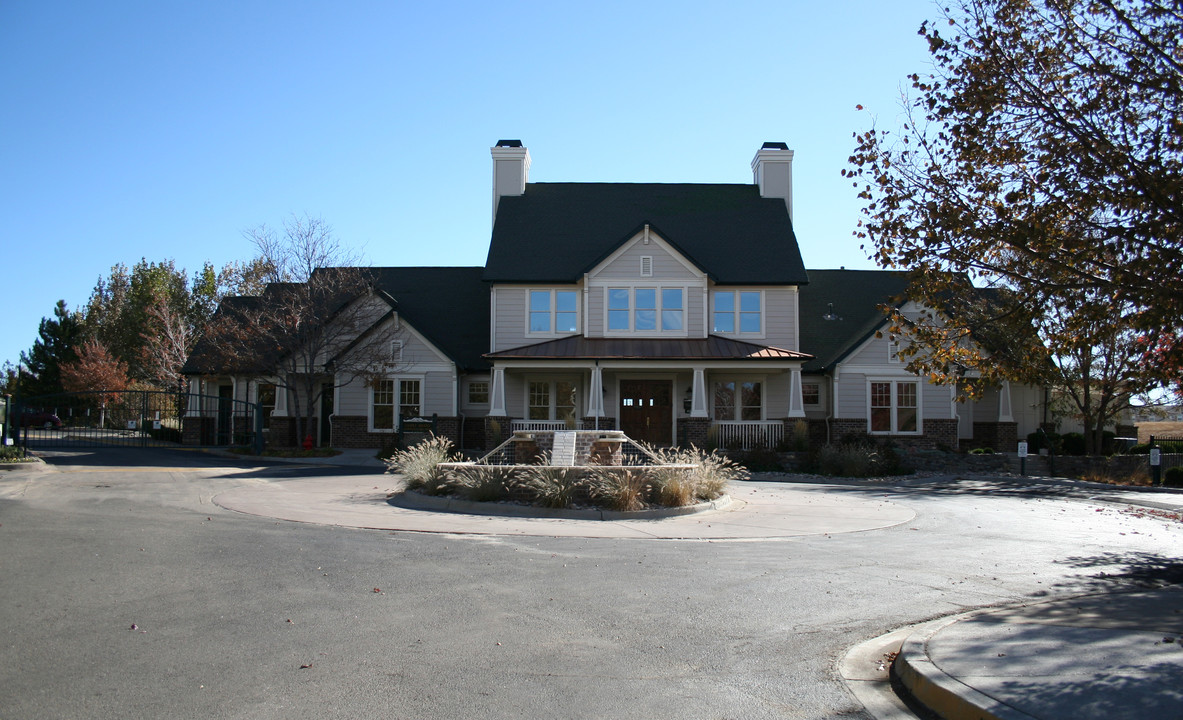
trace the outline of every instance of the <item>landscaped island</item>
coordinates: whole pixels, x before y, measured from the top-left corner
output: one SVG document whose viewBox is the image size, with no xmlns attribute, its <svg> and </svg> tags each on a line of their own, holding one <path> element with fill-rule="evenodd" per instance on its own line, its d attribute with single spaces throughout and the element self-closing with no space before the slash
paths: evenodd
<svg viewBox="0 0 1183 720">
<path fill-rule="evenodd" d="M 748 470 L 718 454 L 693 447 L 686 449 L 656 449 L 636 444 L 618 431 L 521 432 L 477 462 L 462 462 L 447 438 L 433 437 L 407 449 L 396 452 L 387 460 L 388 472 L 399 474 L 404 480 L 404 490 L 434 496 L 448 496 L 483 502 L 510 501 L 550 508 L 593 507 L 619 511 L 633 511 L 656 507 L 679 507 L 722 498 L 730 481 L 746 479 Z"/>
</svg>

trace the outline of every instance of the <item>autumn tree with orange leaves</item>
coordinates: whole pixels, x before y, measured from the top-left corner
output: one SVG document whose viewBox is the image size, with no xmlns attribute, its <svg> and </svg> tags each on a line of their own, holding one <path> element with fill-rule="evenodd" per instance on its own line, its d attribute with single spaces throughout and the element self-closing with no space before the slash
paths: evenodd
<svg viewBox="0 0 1183 720">
<path fill-rule="evenodd" d="M 105 426 L 108 405 L 119 401 L 120 395 L 130 387 L 127 364 L 112 355 L 100 341 L 92 339 L 84 342 L 78 352 L 78 360 L 61 366 L 62 385 L 68 392 L 87 393 L 93 394 L 100 408 L 99 428 Z"/>
<path fill-rule="evenodd" d="M 945 10 L 940 22 L 920 25 L 934 64 L 931 72 L 911 75 L 912 94 L 899 130 L 872 129 L 859 133 L 847 171 L 865 204 L 857 235 L 879 265 L 913 271 L 913 297 L 933 311 L 915 322 L 896 314 L 896 331 L 913 337 L 911 367 L 942 382 L 964 383 L 967 376 L 980 374 L 984 383 L 1008 379 L 1047 383 L 1075 399 L 1073 414 L 1084 423 L 1089 450 L 1098 449 L 1101 430 L 1130 399 L 1162 386 L 1183 367 L 1183 283 L 1183 10 L 1178 3 L 1152 0 L 962 0 Z M 1004 342 L 987 352 L 973 340 L 985 332 Z M 1002 290 L 982 304 L 982 287 Z"/>
</svg>

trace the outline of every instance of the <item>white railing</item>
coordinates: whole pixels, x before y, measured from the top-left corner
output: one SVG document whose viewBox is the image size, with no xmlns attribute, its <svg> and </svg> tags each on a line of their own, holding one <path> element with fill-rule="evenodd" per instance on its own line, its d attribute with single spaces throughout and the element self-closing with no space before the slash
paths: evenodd
<svg viewBox="0 0 1183 720">
<path fill-rule="evenodd" d="M 513 431 L 542 431 L 567 430 L 568 428 L 566 421 L 515 420 L 510 424 Z"/>
<path fill-rule="evenodd" d="M 784 436 L 784 426 L 782 421 L 717 421 L 714 426 L 716 433 L 715 444 L 720 448 L 727 448 L 738 447 L 745 450 L 760 446 L 774 448 L 779 445 Z"/>
</svg>

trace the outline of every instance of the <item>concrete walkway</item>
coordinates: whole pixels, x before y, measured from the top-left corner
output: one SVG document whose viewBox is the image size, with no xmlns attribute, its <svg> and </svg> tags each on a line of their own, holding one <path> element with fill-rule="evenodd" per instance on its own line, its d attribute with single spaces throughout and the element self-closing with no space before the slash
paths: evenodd
<svg viewBox="0 0 1183 720">
<path fill-rule="evenodd" d="M 1017 720 L 1068 718 L 1075 720 L 1134 720 L 1183 718 L 1183 587 L 1175 586 L 1142 592 L 1112 593 L 973 613 L 952 618 L 911 635 L 904 641 L 894 670 L 917 701 L 946 718 Z"/>
<path fill-rule="evenodd" d="M 295 521 L 351 527 L 444 533 L 533 536 L 721 540 L 748 540 L 850 532 L 888 527 L 912 520 L 915 512 L 896 503 L 828 494 L 816 489 L 770 483 L 744 483 L 733 490 L 731 504 L 724 509 L 666 518 L 611 521 L 545 517 L 519 517 L 498 515 L 498 504 L 491 504 L 486 514 L 429 511 L 393 506 L 386 501 L 387 493 L 399 483 L 390 475 L 293 479 L 246 486 L 217 495 L 213 501 L 221 507 L 244 513 Z"/>
</svg>

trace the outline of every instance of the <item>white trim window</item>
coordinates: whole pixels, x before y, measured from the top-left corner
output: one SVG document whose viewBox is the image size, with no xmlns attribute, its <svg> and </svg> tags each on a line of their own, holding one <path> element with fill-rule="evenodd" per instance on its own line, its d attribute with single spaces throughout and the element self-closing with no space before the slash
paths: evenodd
<svg viewBox="0 0 1183 720">
<path fill-rule="evenodd" d="M 578 409 L 578 396 L 577 383 L 569 380 L 532 380 L 527 383 L 527 418 L 531 420 L 575 422 Z"/>
<path fill-rule="evenodd" d="M 802 393 L 803 405 L 808 406 L 816 406 L 820 405 L 820 384 L 807 382 L 802 384 Z"/>
<path fill-rule="evenodd" d="M 578 290 L 527 290 L 528 316 L 527 330 L 529 334 L 564 334 L 578 332 Z"/>
<path fill-rule="evenodd" d="M 490 382 L 485 380 L 475 381 L 468 382 L 467 399 L 469 405 L 485 405 L 489 404 L 490 396 Z"/>
<path fill-rule="evenodd" d="M 920 434 L 921 428 L 919 382 L 914 380 L 873 380 L 868 382 L 868 431 L 872 434 Z"/>
<path fill-rule="evenodd" d="M 607 292 L 607 329 L 608 333 L 661 334 L 686 334 L 686 287 L 608 287 Z"/>
<path fill-rule="evenodd" d="M 763 404 L 762 381 L 753 379 L 720 379 L 713 383 L 713 399 L 714 419 L 718 421 L 759 421 L 763 419 Z"/>
<path fill-rule="evenodd" d="M 763 333 L 763 292 L 758 290 L 715 290 L 712 294 L 713 305 L 712 324 L 712 332 L 717 333 L 758 335 Z"/>
<path fill-rule="evenodd" d="M 400 378 L 396 379 L 380 379 L 374 382 L 370 391 L 370 432 L 393 432 L 400 426 L 403 419 L 422 416 L 421 394 L 422 380 L 418 378 Z"/>
</svg>

